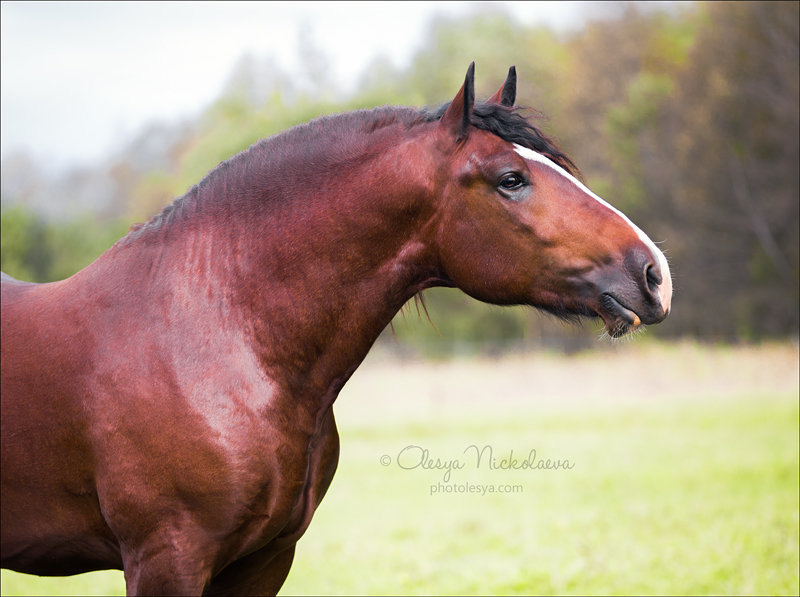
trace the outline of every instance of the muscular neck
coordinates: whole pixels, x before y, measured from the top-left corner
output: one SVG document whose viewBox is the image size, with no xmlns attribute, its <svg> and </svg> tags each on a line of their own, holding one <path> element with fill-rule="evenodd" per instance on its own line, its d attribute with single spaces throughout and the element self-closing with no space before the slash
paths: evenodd
<svg viewBox="0 0 800 597">
<path fill-rule="evenodd" d="M 295 199 L 292 209 L 266 217 L 256 237 L 264 239 L 262 245 L 248 249 L 254 257 L 249 263 L 248 283 L 238 297 L 253 330 L 253 346 L 269 376 L 292 389 L 293 395 L 335 394 L 364 358 L 374 342 L 403 304 L 423 288 L 442 283 L 433 243 L 436 213 L 426 191 L 396 165 L 401 162 L 392 152 L 409 150 L 397 147 L 352 168 L 345 180 L 332 187 L 325 183 L 307 191 L 302 203 Z M 374 171 L 392 171 L 392 181 L 384 177 L 376 182 Z"/>
<path fill-rule="evenodd" d="M 424 151 L 411 142 L 403 146 L 380 145 L 378 138 L 368 157 L 346 164 L 348 176 L 331 177 L 331 171 L 318 173 L 315 179 L 272 179 L 268 189 L 256 189 L 245 180 L 233 183 L 222 174 L 214 185 L 193 190 L 163 223 L 149 224 L 125 238 L 102 260 L 106 275 L 112 276 L 115 269 L 137 268 L 127 278 L 139 280 L 131 295 L 133 304 L 169 310 L 170 317 L 190 333 L 207 335 L 234 334 L 249 346 L 267 377 L 299 400 L 331 400 L 366 355 L 373 343 L 406 301 L 428 286 L 447 284 L 440 274 L 435 246 L 436 204 L 429 195 L 430 173 L 402 172 L 403 159 L 396 152 Z"/>
</svg>

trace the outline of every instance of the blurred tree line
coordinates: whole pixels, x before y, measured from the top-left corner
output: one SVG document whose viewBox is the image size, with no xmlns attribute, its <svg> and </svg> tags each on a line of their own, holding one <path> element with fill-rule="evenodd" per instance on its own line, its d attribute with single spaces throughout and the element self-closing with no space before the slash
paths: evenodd
<svg viewBox="0 0 800 597">
<path fill-rule="evenodd" d="M 631 4 L 570 34 L 559 34 L 547 28 L 522 26 L 496 7 L 469 17 L 436 20 L 430 25 L 427 42 L 408 67 L 399 68 L 379 56 L 366 72 L 357 93 L 342 98 L 326 77 L 325 54 L 306 39 L 302 59 L 307 71 L 299 77 L 279 71 L 270 59 L 245 55 L 236 66 L 221 97 L 193 122 L 147 127 L 108 163 L 47 185 L 20 155 L 3 161 L 2 269 L 13 276 L 40 281 L 64 278 L 87 264 L 123 234 L 129 223 L 144 220 L 199 181 L 215 165 L 262 138 L 320 115 L 383 104 L 432 105 L 448 100 L 460 86 L 468 62 L 476 60 L 478 97 L 488 97 L 501 83 L 509 65 L 516 64 L 519 75 L 518 100 L 548 116 L 539 125 L 558 140 L 579 167 L 588 186 L 629 215 L 663 247 L 674 272 L 675 293 L 673 315 L 650 333 L 663 337 L 689 336 L 711 340 L 750 340 L 798 336 L 800 196 L 798 2 L 737 2 L 679 5 L 668 11 L 645 11 Z M 424 318 L 413 305 L 396 319 L 395 333 L 430 352 L 451 353 L 478 343 L 485 347 L 533 343 L 573 349 L 593 344 L 598 333 L 594 327 L 574 328 L 524 308 L 501 308 L 482 305 L 453 290 L 435 289 L 424 294 L 433 325 L 402 323 Z M 48 219 L 35 208 L 49 197 L 62 197 L 60 217 Z"/>
</svg>

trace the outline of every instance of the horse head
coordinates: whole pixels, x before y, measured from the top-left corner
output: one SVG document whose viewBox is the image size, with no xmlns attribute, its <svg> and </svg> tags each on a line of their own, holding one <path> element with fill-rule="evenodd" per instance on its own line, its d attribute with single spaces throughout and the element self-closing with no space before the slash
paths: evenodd
<svg viewBox="0 0 800 597">
<path fill-rule="evenodd" d="M 436 244 L 445 279 L 477 299 L 498 304 L 526 304 L 563 316 L 600 316 L 610 337 L 619 337 L 641 325 L 658 323 L 668 315 L 671 305 L 672 285 L 667 260 L 653 242 L 621 212 L 596 195 L 574 176 L 572 162 L 515 109 L 516 73 L 512 66 L 504 84 L 485 104 L 474 104 L 474 63 L 468 70 L 464 84 L 436 124 L 437 147 L 449 176 L 441 192 L 440 219 Z"/>
</svg>

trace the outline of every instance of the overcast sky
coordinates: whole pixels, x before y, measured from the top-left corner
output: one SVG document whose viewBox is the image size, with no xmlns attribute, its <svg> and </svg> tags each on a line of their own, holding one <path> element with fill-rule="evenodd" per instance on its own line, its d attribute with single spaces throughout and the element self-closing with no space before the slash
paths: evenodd
<svg viewBox="0 0 800 597">
<path fill-rule="evenodd" d="M 117 144 L 115 138 L 131 136 L 148 120 L 170 121 L 195 114 L 217 97 L 236 60 L 248 52 L 259 57 L 272 56 L 281 68 L 289 71 L 296 63 L 301 30 L 310 31 L 315 45 L 328 53 L 333 77 L 344 91 L 353 86 L 371 60 L 379 54 L 389 57 L 396 66 L 405 66 L 419 48 L 434 14 L 463 15 L 481 8 L 478 3 L 429 1 L 421 2 L 129 2 L 2 2 L 1 34 L 2 86 L 0 134 L 2 157 L 22 149 L 55 169 L 96 161 Z M 525 24 L 540 23 L 564 30 L 576 25 L 589 8 L 582 2 L 498 2 Z"/>
</svg>

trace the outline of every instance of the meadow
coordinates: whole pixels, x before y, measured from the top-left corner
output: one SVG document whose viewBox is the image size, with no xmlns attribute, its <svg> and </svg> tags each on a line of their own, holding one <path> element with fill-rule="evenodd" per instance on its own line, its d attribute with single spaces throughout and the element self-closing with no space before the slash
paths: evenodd
<svg viewBox="0 0 800 597">
<path fill-rule="evenodd" d="M 435 362 L 399 361 L 379 352 L 371 355 L 342 392 L 335 406 L 341 438 L 339 470 L 306 535 L 299 541 L 294 565 L 280 595 L 417 594 L 588 594 L 797 595 L 799 591 L 799 480 L 798 345 L 773 344 L 757 347 L 703 346 L 692 343 L 663 344 L 643 339 L 568 356 L 536 351 L 495 359 L 477 358 Z M 66 595 L 125 594 L 122 572 L 101 572 L 67 578 L 44 579 L 2 571 L 2 595 Z"/>
</svg>

